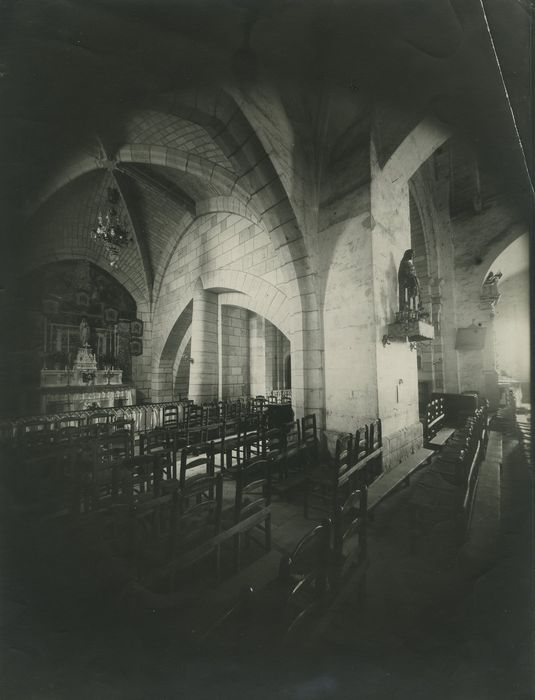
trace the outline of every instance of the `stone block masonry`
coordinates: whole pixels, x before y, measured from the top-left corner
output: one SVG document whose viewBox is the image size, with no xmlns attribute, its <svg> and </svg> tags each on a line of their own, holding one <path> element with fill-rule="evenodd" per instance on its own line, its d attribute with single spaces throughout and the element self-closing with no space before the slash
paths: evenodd
<svg viewBox="0 0 535 700">
<path fill-rule="evenodd" d="M 225 305 L 220 306 L 221 316 L 221 393 L 223 400 L 249 395 L 249 321 L 247 309 Z"/>
</svg>

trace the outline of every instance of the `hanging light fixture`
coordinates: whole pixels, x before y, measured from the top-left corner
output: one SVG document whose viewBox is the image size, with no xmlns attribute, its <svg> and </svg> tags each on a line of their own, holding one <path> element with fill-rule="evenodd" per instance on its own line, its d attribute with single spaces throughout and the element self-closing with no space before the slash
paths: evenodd
<svg viewBox="0 0 535 700">
<path fill-rule="evenodd" d="M 91 235 L 94 240 L 101 240 L 104 244 L 109 263 L 112 268 L 117 266 L 121 249 L 125 247 L 129 244 L 130 240 L 126 224 L 119 215 L 117 209 L 117 205 L 120 200 L 119 192 L 112 187 L 107 188 L 108 206 L 107 213 L 103 216 L 100 211 L 97 218 L 97 226 L 91 230 Z"/>
</svg>

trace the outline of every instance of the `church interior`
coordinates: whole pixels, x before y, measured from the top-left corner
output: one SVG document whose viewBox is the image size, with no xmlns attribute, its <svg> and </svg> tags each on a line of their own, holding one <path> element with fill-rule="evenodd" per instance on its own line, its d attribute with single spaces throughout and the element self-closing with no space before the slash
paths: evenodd
<svg viewBox="0 0 535 700">
<path fill-rule="evenodd" d="M 1 189 L 3 220 L 0 290 L 2 330 L 0 374 L 0 600 L 1 696 L 7 700 L 195 698 L 354 698 L 527 699 L 535 691 L 533 653 L 530 273 L 533 188 L 530 39 L 534 10 L 531 0 L 263 0 L 91 0 L 6 0 L 0 9 Z"/>
</svg>

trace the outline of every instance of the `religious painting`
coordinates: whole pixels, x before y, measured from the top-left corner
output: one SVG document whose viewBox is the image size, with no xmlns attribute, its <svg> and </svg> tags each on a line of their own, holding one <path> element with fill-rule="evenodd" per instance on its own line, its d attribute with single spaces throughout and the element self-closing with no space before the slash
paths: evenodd
<svg viewBox="0 0 535 700">
<path fill-rule="evenodd" d="M 122 334 L 126 335 L 130 333 L 130 321 L 128 320 L 120 319 L 118 322 L 117 329 L 120 334 Z"/>
<path fill-rule="evenodd" d="M 143 351 L 143 347 L 142 340 L 137 338 L 133 338 L 130 342 L 130 354 L 133 356 L 137 356 L 141 355 Z"/>
<path fill-rule="evenodd" d="M 109 323 L 113 323 L 117 322 L 118 317 L 118 313 L 117 309 L 110 307 L 104 309 L 104 318 L 105 322 Z"/>
<path fill-rule="evenodd" d="M 139 319 L 136 319 L 130 322 L 130 330 L 132 335 L 137 337 L 141 337 L 143 334 L 143 321 Z"/>
<path fill-rule="evenodd" d="M 89 306 L 90 298 L 89 293 L 84 290 L 80 290 L 75 293 L 75 297 L 76 305 L 79 307 L 87 308 Z"/>
</svg>

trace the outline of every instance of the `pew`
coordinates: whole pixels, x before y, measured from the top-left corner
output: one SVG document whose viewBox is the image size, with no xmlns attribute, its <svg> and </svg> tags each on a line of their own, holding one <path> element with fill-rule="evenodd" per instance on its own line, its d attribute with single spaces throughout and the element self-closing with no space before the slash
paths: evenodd
<svg viewBox="0 0 535 700">
<path fill-rule="evenodd" d="M 454 433 L 454 428 L 445 426 L 446 417 L 445 406 L 443 397 L 434 395 L 428 403 L 426 410 L 426 416 L 424 420 L 424 426 L 425 446 L 432 449 L 439 449 L 444 446 Z"/>
<path fill-rule="evenodd" d="M 402 484 L 409 486 L 410 478 L 415 472 L 428 463 L 435 451 L 425 448 L 419 448 L 412 454 L 399 464 L 383 474 L 371 484 L 368 490 L 368 496 L 367 511 L 369 515 L 373 515 L 373 511 L 394 491 Z"/>
</svg>

